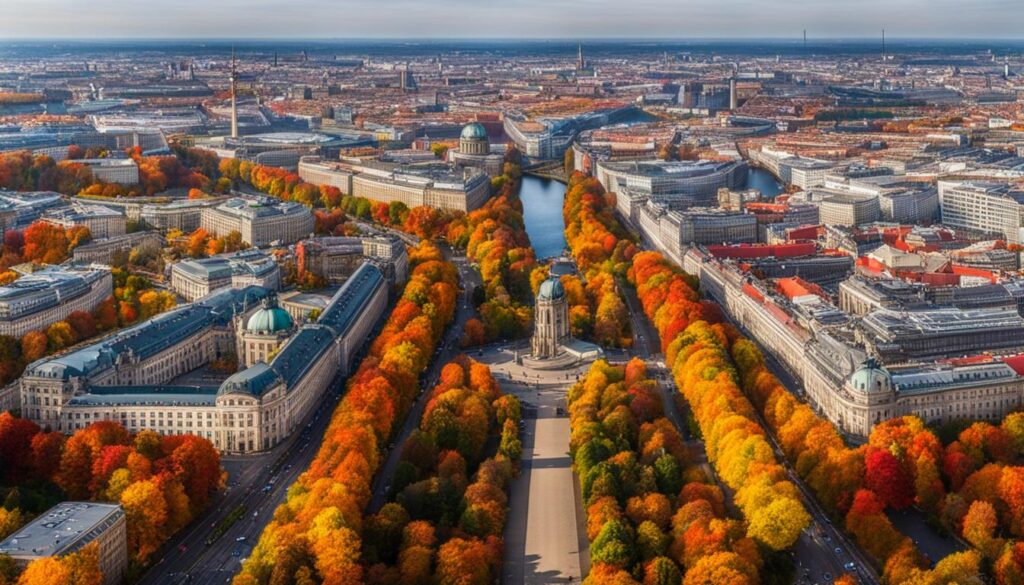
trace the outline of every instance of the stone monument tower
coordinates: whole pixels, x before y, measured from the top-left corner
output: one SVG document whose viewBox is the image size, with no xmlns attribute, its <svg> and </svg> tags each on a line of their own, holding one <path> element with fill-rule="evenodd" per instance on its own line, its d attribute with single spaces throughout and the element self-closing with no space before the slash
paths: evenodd
<svg viewBox="0 0 1024 585">
<path fill-rule="evenodd" d="M 570 336 L 567 301 L 564 289 L 559 279 L 555 278 L 550 278 L 541 284 L 536 300 L 535 309 L 535 331 L 532 341 L 532 357 L 538 359 L 554 358 L 558 354 L 560 345 Z"/>
</svg>

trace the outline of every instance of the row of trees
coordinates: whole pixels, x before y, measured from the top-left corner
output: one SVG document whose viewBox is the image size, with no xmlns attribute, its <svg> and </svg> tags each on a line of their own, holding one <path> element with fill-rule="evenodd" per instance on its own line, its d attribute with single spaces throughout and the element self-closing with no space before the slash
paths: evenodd
<svg viewBox="0 0 1024 585">
<path fill-rule="evenodd" d="M 763 561 L 757 542 L 749 536 L 745 522 L 727 517 L 724 494 L 709 479 L 695 460 L 677 429 L 664 415 L 663 404 L 656 382 L 647 377 L 645 363 L 635 358 L 624 366 L 612 366 L 603 361 L 594 362 L 584 379 L 571 388 L 568 395 L 571 431 L 570 450 L 580 481 L 587 511 L 587 534 L 590 541 L 591 571 L 585 582 L 590 585 L 643 583 L 647 585 L 758 584 Z"/>
<path fill-rule="evenodd" d="M 112 269 L 114 294 L 101 302 L 92 312 L 78 311 L 72 312 L 66 319 L 53 323 L 43 330 L 31 331 L 18 338 L 0 334 L 0 385 L 9 383 L 19 377 L 27 365 L 41 358 L 67 348 L 102 333 L 134 324 L 168 310 L 177 305 L 173 293 L 153 289 L 150 281 L 121 269 Z"/>
<path fill-rule="evenodd" d="M 95 196 L 116 197 L 151 195 L 175 188 L 197 188 L 206 190 L 216 187 L 207 176 L 190 168 L 175 156 L 142 156 L 140 148 L 136 147 L 124 151 L 139 165 L 140 184 L 136 185 L 123 185 L 105 182 L 96 178 L 88 166 L 76 161 L 85 152 L 73 144 L 69 149 L 69 159 L 57 162 L 47 155 L 34 155 L 28 151 L 16 151 L 0 154 L 0 188 L 21 191 L 53 191 L 68 195 L 82 194 Z"/>
<path fill-rule="evenodd" d="M 779 440 L 787 457 L 826 508 L 846 520 L 846 526 L 861 546 L 884 564 L 887 583 L 945 583 L 954 577 L 967 579 L 977 573 L 979 557 L 973 553 L 955 554 L 930 570 L 911 540 L 895 530 L 884 511 L 888 501 L 900 506 L 923 504 L 926 498 L 943 497 L 936 464 L 941 446 L 916 418 L 911 425 L 904 418 L 877 426 L 867 447 L 848 449 L 835 427 L 795 400 L 764 367 L 759 349 L 730 326 L 721 324 L 718 306 L 699 299 L 695 280 L 652 251 L 635 255 L 629 277 L 635 284 L 645 312 L 658 329 L 669 366 L 704 435 L 709 458 L 725 482 L 737 491 L 736 498 L 750 524 L 751 535 L 760 530 L 761 542 L 777 550 L 790 545 L 809 520 L 793 486 L 776 460 L 754 413 L 759 412 Z M 903 439 L 895 446 L 891 430 L 899 426 L 909 430 L 896 434 Z M 921 496 L 916 502 L 908 493 Z"/>
<path fill-rule="evenodd" d="M 502 545 L 501 537 L 507 512 L 508 488 L 521 452 L 518 430 L 521 409 L 515 396 L 502 394 L 487 367 L 461 356 L 444 367 L 439 381 L 432 392 L 418 427 L 402 445 L 401 460 L 390 488 L 393 501 L 364 519 L 363 561 L 367 568 L 366 582 L 373 585 L 412 584 L 488 585 L 500 576 Z M 486 459 L 485 447 L 496 444 L 497 453 Z"/>
<path fill-rule="evenodd" d="M 530 274 L 536 265 L 535 254 L 526 232 L 522 212 L 522 204 L 518 194 L 521 182 L 521 162 L 519 152 L 512 146 L 506 151 L 503 175 L 492 180 L 496 193 L 481 208 L 452 220 L 447 227 L 447 241 L 454 247 L 466 249 L 466 256 L 478 265 L 483 285 L 484 300 L 478 307 L 481 320 L 472 319 L 466 328 L 465 345 L 474 345 L 498 339 L 510 339 L 529 335 L 532 328 L 531 295 L 529 281 Z"/>
<path fill-rule="evenodd" d="M 335 411 L 315 459 L 288 492 L 287 500 L 278 507 L 234 584 L 238 585 L 303 582 L 361 583 L 364 573 L 360 559 L 363 512 L 370 499 L 372 480 L 381 463 L 382 450 L 414 398 L 423 371 L 455 311 L 458 282 L 455 266 L 444 261 L 440 250 L 427 241 L 410 251 L 411 275 L 400 298 L 365 359 L 348 381 L 347 393 Z"/>
<path fill-rule="evenodd" d="M 997 529 L 1012 535 L 1014 515 L 1007 501 L 1018 488 L 1024 494 L 1024 484 L 1015 485 L 1015 470 L 1005 464 L 1020 455 L 1024 442 L 1024 414 L 1010 415 L 1000 427 L 977 422 L 960 433 L 959 439 L 944 447 L 939 438 L 916 417 L 896 418 L 874 426 L 867 444 L 852 449 L 845 445 L 836 427 L 792 396 L 767 369 L 758 346 L 737 334 L 732 341 L 732 354 L 742 376 L 744 390 L 763 415 L 786 455 L 829 513 L 845 519 L 845 527 L 863 549 L 879 562 L 888 583 L 979 583 L 983 555 L 1003 565 L 995 570 L 997 583 L 1019 583 L 1009 575 L 1024 575 L 1024 568 L 1014 542 L 995 538 Z M 898 509 L 916 505 L 976 546 L 977 550 L 951 555 L 931 568 L 912 540 L 896 530 L 884 510 Z M 997 525 L 996 506 L 1005 511 L 1002 525 Z"/>
<path fill-rule="evenodd" d="M 186 235 L 175 229 L 170 230 L 167 234 L 166 238 L 179 255 L 194 258 L 203 258 L 223 253 L 230 253 L 249 248 L 249 244 L 243 241 L 241 233 L 236 230 L 232 230 L 227 234 L 218 237 L 211 234 L 201 227 Z"/>
<path fill-rule="evenodd" d="M 60 226 L 42 221 L 36 221 L 23 230 L 9 230 L 4 233 L 2 251 L 0 255 L 0 280 L 7 284 L 16 280 L 17 275 L 10 271 L 11 267 L 24 262 L 30 262 L 42 264 L 59 264 L 69 259 L 74 249 L 78 246 L 91 241 L 91 233 L 88 227 L 78 226 L 66 229 Z"/>
<path fill-rule="evenodd" d="M 186 525 L 207 507 L 211 493 L 222 487 L 224 477 L 218 453 L 208 440 L 192 435 L 161 436 L 151 430 L 132 435 L 119 424 L 111 421 L 97 422 L 67 437 L 59 432 L 44 432 L 33 422 L 4 412 L 0 416 L 0 483 L 8 488 L 4 508 L 7 516 L 15 514 L 25 521 L 61 499 L 86 500 L 121 503 L 126 513 L 129 554 L 138 570 L 166 539 Z M 18 529 L 19 523 L 4 522 L 5 533 Z"/>
<path fill-rule="evenodd" d="M 629 276 L 635 286 L 645 312 L 658 329 L 666 357 L 666 364 L 672 369 L 680 395 L 689 406 L 704 437 L 707 454 L 722 480 L 736 492 L 736 500 L 749 523 L 749 534 L 775 552 L 792 546 L 810 520 L 795 486 L 787 479 L 785 470 L 777 461 L 763 429 L 757 421 L 752 406 L 740 389 L 739 379 L 728 353 L 730 329 L 719 324 L 712 325 L 701 319 L 715 312 L 701 302 L 691 280 L 656 252 L 642 252 L 635 255 Z"/>
<path fill-rule="evenodd" d="M 563 206 L 566 240 L 579 269 L 586 278 L 586 304 L 571 304 L 570 319 L 574 330 L 584 333 L 600 344 L 612 347 L 624 347 L 631 344 L 628 313 L 615 280 L 625 275 L 629 261 L 638 248 L 614 217 L 614 195 L 606 194 L 598 180 L 576 172 L 570 179 Z"/>
</svg>

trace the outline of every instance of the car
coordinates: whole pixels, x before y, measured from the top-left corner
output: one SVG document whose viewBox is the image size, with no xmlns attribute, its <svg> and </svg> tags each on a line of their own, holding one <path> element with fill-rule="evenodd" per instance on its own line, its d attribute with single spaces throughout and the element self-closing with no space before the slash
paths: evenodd
<svg viewBox="0 0 1024 585">
<path fill-rule="evenodd" d="M 831 573 L 826 572 L 822 574 L 822 576 L 823 580 L 827 583 L 831 583 L 833 582 L 833 578 L 831 574 Z"/>
<path fill-rule="evenodd" d="M 236 557 L 240 557 L 241 553 L 241 548 L 237 547 L 232 550 L 231 555 L 231 556 Z"/>
<path fill-rule="evenodd" d="M 856 564 L 852 562 L 848 562 L 844 564 L 844 569 L 847 571 L 854 571 L 856 568 Z"/>
<path fill-rule="evenodd" d="M 245 542 L 246 540 L 246 536 L 243 535 L 236 538 L 236 542 Z"/>
<path fill-rule="evenodd" d="M 266 484 L 262 489 L 263 494 L 264 493 L 268 493 L 273 489 L 273 485 L 271 484 Z"/>
</svg>

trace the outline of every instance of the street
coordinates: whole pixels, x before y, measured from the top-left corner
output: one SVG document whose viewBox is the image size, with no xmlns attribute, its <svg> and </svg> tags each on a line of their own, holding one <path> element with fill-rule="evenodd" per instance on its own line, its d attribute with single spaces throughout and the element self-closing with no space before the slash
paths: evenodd
<svg viewBox="0 0 1024 585">
<path fill-rule="evenodd" d="M 444 365 L 461 353 L 459 343 L 466 321 L 475 315 L 472 299 L 473 290 L 480 285 L 478 273 L 469 265 L 464 257 L 452 257 L 446 246 L 442 248 L 451 262 L 457 267 L 464 290 L 458 301 L 456 314 L 432 360 L 431 365 L 423 377 L 420 392 L 405 419 L 402 428 L 391 444 L 398 448 L 390 448 L 383 464 L 373 482 L 371 501 L 367 513 L 374 513 L 386 504 L 391 480 L 400 461 L 401 447 L 410 434 L 418 427 L 430 393 L 429 391 L 437 382 Z"/>
</svg>

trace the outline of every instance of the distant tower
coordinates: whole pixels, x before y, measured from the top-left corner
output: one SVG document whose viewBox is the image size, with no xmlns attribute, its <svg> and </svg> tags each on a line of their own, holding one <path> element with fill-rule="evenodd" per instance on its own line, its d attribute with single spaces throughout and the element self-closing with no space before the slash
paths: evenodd
<svg viewBox="0 0 1024 585">
<path fill-rule="evenodd" d="M 1004 63 L 1004 78 L 1007 79 L 1010 77 L 1010 66 L 1008 60 L 1008 56 L 1006 60 Z"/>
<path fill-rule="evenodd" d="M 807 32 L 805 28 L 803 31 L 803 49 L 806 54 L 807 48 Z"/>
<path fill-rule="evenodd" d="M 273 65 L 275 68 L 278 67 L 278 53 L 276 52 L 275 51 L 274 56 Z"/>
<path fill-rule="evenodd" d="M 730 110 L 734 110 L 738 109 L 737 81 L 735 74 L 729 81 L 729 88 Z"/>
<path fill-rule="evenodd" d="M 582 49 L 582 44 L 579 42 L 578 48 L 577 70 L 582 70 L 586 68 L 586 65 Z"/>
<path fill-rule="evenodd" d="M 885 30 L 883 27 L 882 32 L 882 61 L 884 62 L 886 59 L 886 55 L 885 34 Z"/>
<path fill-rule="evenodd" d="M 231 137 L 238 139 L 238 126 L 237 103 L 236 96 L 237 74 L 234 49 L 232 49 L 230 76 L 230 88 L 231 110 Z"/>
</svg>

